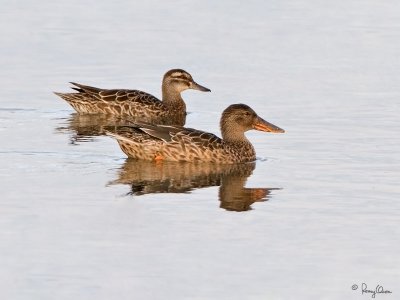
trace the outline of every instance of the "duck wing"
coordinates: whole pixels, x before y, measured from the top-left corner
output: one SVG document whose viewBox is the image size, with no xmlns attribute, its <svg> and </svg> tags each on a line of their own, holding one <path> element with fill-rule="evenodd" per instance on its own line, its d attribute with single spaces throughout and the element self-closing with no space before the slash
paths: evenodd
<svg viewBox="0 0 400 300">
<path fill-rule="evenodd" d="M 148 135 L 152 137 L 163 141 L 167 143 L 172 141 L 173 137 L 177 135 L 180 132 L 184 131 L 186 129 L 183 127 L 177 126 L 161 125 L 157 125 L 146 123 L 140 123 L 139 122 L 138 127 L 143 133 Z"/>
<path fill-rule="evenodd" d="M 214 134 L 206 132 L 191 128 L 187 128 L 179 126 L 156 125 L 144 123 L 140 123 L 142 124 L 138 124 L 138 128 L 145 133 L 154 138 L 159 139 L 167 143 L 173 142 L 177 142 L 181 144 L 185 144 L 200 147 L 209 147 L 218 144 L 220 144 L 222 140 Z"/>
<path fill-rule="evenodd" d="M 120 102 L 124 101 L 137 102 L 142 104 L 153 105 L 159 103 L 161 106 L 161 101 L 154 96 L 145 92 L 137 90 L 119 89 L 102 89 L 95 87 L 88 86 L 73 82 L 69 82 L 76 87 L 72 87 L 72 88 L 82 94 L 85 94 L 95 99 L 108 102 L 111 101 Z"/>
</svg>

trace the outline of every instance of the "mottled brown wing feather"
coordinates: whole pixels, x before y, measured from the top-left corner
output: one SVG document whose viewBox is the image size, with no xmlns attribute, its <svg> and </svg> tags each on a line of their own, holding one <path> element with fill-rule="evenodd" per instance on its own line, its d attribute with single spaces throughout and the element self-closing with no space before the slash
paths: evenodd
<svg viewBox="0 0 400 300">
<path fill-rule="evenodd" d="M 172 136 L 172 140 L 178 141 L 180 139 L 185 139 L 187 143 L 198 146 L 203 147 L 208 147 L 211 145 L 216 146 L 221 144 L 222 140 L 222 139 L 211 133 L 206 132 L 189 128 L 182 128 L 182 130 L 178 131 L 175 133 L 171 134 Z"/>
<path fill-rule="evenodd" d="M 70 83 L 74 85 L 81 89 L 80 93 L 86 93 L 96 99 L 106 101 L 115 101 L 120 102 L 124 101 L 139 102 L 143 104 L 149 105 L 153 105 L 160 104 L 161 106 L 161 101 L 152 95 L 142 91 L 137 90 L 119 89 L 102 89 L 72 82 Z"/>
<path fill-rule="evenodd" d="M 124 138 L 126 141 L 130 141 L 138 143 L 146 143 L 155 141 L 160 140 L 149 135 L 144 132 L 139 128 L 134 126 L 119 126 L 110 131 L 109 129 L 108 133 L 118 139 L 120 137 Z"/>
<path fill-rule="evenodd" d="M 182 143 L 182 141 L 187 144 L 197 145 L 198 146 L 207 147 L 211 144 L 215 146 L 221 144 L 222 140 L 214 134 L 205 132 L 198 130 L 176 126 L 165 126 L 141 123 L 136 126 L 120 126 L 113 130 L 114 133 L 137 142 L 140 140 L 142 141 L 159 140 L 165 143 L 173 142 Z"/>
<path fill-rule="evenodd" d="M 71 88 L 77 92 L 71 93 L 54 93 L 68 102 L 78 113 L 89 114 L 108 114 L 120 116 L 129 116 L 146 119 L 147 121 L 158 124 L 163 124 L 184 125 L 186 118 L 186 113 L 184 105 L 180 106 L 175 109 L 166 105 L 161 101 L 152 95 L 142 91 L 137 90 L 119 89 L 102 89 L 71 82 L 75 86 Z"/>
</svg>

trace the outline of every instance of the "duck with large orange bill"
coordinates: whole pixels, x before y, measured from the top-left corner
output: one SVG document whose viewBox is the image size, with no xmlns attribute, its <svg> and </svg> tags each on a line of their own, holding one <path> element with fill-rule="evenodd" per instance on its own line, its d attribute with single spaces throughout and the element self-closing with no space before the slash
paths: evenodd
<svg viewBox="0 0 400 300">
<path fill-rule="evenodd" d="M 222 138 L 210 133 L 194 129 L 177 126 L 169 126 L 146 124 L 137 124 L 133 126 L 120 126 L 106 133 L 115 138 L 118 142 L 123 152 L 129 157 L 137 159 L 163 161 L 215 162 L 224 164 L 248 162 L 256 160 L 256 155 L 254 147 L 246 137 L 244 133 L 249 130 L 253 129 L 266 132 L 277 133 L 284 133 L 284 130 L 266 121 L 257 115 L 253 109 L 244 104 L 233 104 L 223 111 L 220 121 L 220 126 Z"/>
</svg>

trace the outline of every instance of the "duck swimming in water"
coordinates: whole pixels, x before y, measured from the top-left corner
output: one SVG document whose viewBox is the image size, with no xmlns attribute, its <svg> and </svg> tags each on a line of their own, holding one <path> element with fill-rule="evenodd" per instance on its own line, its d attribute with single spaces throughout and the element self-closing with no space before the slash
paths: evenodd
<svg viewBox="0 0 400 300">
<path fill-rule="evenodd" d="M 284 130 L 264 120 L 257 115 L 255 111 L 245 104 L 233 104 L 224 110 L 220 122 L 220 126 L 222 139 L 213 134 L 194 129 L 175 126 L 169 126 L 146 124 L 137 124 L 137 126 L 123 126 L 119 127 L 113 132 L 108 131 L 107 134 L 114 137 L 118 142 L 123 152 L 129 157 L 137 159 L 150 160 L 180 161 L 199 162 L 212 162 L 225 164 L 255 161 L 256 155 L 254 148 L 248 139 L 243 134 L 247 131 L 253 129 L 261 131 L 277 133 L 284 133 Z"/>
<path fill-rule="evenodd" d="M 129 116 L 137 118 L 161 119 L 174 118 L 177 116 L 186 116 L 186 105 L 181 96 L 181 92 L 190 89 L 206 92 L 210 92 L 209 89 L 196 83 L 188 72 L 181 69 L 172 69 L 164 75 L 162 83 L 162 102 L 152 95 L 142 91 L 137 90 L 119 89 L 104 89 L 93 87 L 71 82 L 75 87 L 71 87 L 78 92 L 74 93 L 55 93 L 70 104 L 78 113 L 93 114 L 110 114 L 118 116 Z"/>
</svg>

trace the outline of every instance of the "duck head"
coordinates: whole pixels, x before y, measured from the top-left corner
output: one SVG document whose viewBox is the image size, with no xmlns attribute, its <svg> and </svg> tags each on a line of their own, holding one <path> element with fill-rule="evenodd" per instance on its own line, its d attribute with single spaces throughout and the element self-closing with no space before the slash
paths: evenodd
<svg viewBox="0 0 400 300">
<path fill-rule="evenodd" d="M 192 77 L 189 73 L 181 69 L 172 69 L 167 72 L 164 76 L 163 81 L 163 87 L 168 87 L 169 91 L 171 89 L 176 91 L 180 93 L 181 92 L 188 89 L 192 89 L 201 91 L 206 92 L 210 92 L 211 90 L 195 82 Z"/>
<path fill-rule="evenodd" d="M 279 133 L 284 133 L 285 131 L 277 126 L 266 121 L 257 115 L 255 111 L 247 105 L 243 104 L 234 104 L 226 108 L 222 114 L 220 124 L 222 136 L 224 140 L 231 140 L 235 139 L 237 140 L 244 139 L 244 132 L 248 131 L 253 129 L 266 132 Z"/>
</svg>

